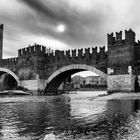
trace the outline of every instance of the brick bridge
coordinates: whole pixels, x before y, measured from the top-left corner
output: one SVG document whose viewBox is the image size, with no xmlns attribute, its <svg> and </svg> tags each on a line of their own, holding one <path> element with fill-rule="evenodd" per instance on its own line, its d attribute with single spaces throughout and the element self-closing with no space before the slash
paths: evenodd
<svg viewBox="0 0 140 140">
<path fill-rule="evenodd" d="M 109 92 L 118 91 L 134 91 L 139 88 L 140 70 L 140 42 L 135 42 L 135 33 L 131 29 L 128 31 L 125 30 L 125 39 L 122 39 L 122 32 L 116 33 L 116 37 L 114 37 L 113 33 L 107 35 L 107 51 L 105 51 L 105 46 L 97 48 L 97 47 L 92 48 L 69 50 L 64 51 L 60 50 L 50 51 L 46 51 L 46 47 L 36 44 L 32 46 L 18 50 L 18 57 L 6 59 L 2 59 L 3 41 L 3 25 L 0 25 L 0 81 L 1 87 L 0 85 L 1 90 L 13 88 L 20 86 L 27 88 L 30 90 L 36 90 L 34 91 L 43 90 L 47 95 L 47 92 L 57 91 L 58 88 L 64 80 L 68 79 L 72 74 L 82 71 L 88 70 L 96 73 L 107 80 L 107 89 Z"/>
</svg>

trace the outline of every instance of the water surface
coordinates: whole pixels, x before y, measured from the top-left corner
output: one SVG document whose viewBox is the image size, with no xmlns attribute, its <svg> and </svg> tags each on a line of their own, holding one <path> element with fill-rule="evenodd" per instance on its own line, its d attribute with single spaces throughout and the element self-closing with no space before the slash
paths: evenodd
<svg viewBox="0 0 140 140">
<path fill-rule="evenodd" d="M 86 92 L 80 92 L 77 94 L 66 95 L 54 96 L 28 96 L 0 97 L 0 140 L 42 140 L 46 139 L 69 140 L 84 140 L 88 139 L 101 140 L 111 140 L 136 139 L 140 139 L 140 100 L 132 99 L 125 99 L 121 100 L 117 99 L 107 100 L 96 100 L 97 95 L 101 93 L 100 91 Z"/>
</svg>

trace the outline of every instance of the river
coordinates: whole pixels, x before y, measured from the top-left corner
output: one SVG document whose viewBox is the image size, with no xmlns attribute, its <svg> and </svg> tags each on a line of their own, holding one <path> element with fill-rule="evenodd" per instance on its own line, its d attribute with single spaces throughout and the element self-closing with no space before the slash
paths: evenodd
<svg viewBox="0 0 140 140">
<path fill-rule="evenodd" d="M 24 96 L 2 97 L 0 99 L 0 140 L 119 140 L 136 139 L 136 140 L 140 139 L 140 100 L 136 99 L 127 99 L 119 100 L 121 99 L 101 100 L 96 100 L 96 98 L 101 98 L 97 95 L 106 92 L 104 91 L 91 91 L 89 92 L 85 91 L 83 92 L 78 92 L 78 94 L 72 94 L 56 96 Z"/>
</svg>

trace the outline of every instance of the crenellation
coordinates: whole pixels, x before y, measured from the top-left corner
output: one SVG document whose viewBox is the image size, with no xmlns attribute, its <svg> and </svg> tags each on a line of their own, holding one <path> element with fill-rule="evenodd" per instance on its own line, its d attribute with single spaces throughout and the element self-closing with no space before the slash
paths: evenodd
<svg viewBox="0 0 140 140">
<path fill-rule="evenodd" d="M 34 46 L 30 46 L 31 54 L 35 53 L 35 47 Z"/>
<path fill-rule="evenodd" d="M 54 51 L 50 48 L 46 48 L 46 53 L 49 54 L 53 52 Z"/>
<path fill-rule="evenodd" d="M 59 50 L 55 50 L 54 53 L 54 58 L 55 62 L 58 62 L 59 60 Z M 47 52 L 47 54 L 48 54 L 48 53 Z"/>
<path fill-rule="evenodd" d="M 116 32 L 116 41 L 121 42 L 122 40 L 122 31 L 118 32 Z"/>
<path fill-rule="evenodd" d="M 67 50 L 66 53 L 66 58 L 70 58 L 70 50 Z"/>
<path fill-rule="evenodd" d="M 111 47 L 115 47 L 119 45 L 120 45 L 120 42 L 122 46 L 123 44 L 127 45 L 131 45 L 136 43 L 135 40 L 135 33 L 131 28 L 130 30 L 126 31 L 128 30 L 125 30 L 125 39 L 122 39 L 122 31 L 118 32 L 116 32 L 116 36 L 115 38 L 113 33 L 109 34 L 107 34 L 107 40 L 108 48 L 110 51 Z"/>
<path fill-rule="evenodd" d="M 27 48 L 23 48 L 18 50 L 18 56 L 20 57 L 29 55 L 40 54 L 46 54 L 46 47 L 36 44 L 32 45 L 34 46 L 30 46 L 30 44 Z"/>
<path fill-rule="evenodd" d="M 111 46 L 117 43 L 119 43 L 119 44 L 124 42 L 124 40 L 122 38 L 122 31 L 118 32 L 116 32 L 116 36 L 115 37 L 113 33 L 109 34 L 107 34 L 107 43 L 109 48 L 109 50 Z"/>
<path fill-rule="evenodd" d="M 107 40 L 108 46 L 113 45 L 115 42 L 115 38 L 113 33 L 109 34 L 107 34 Z"/>
<path fill-rule="evenodd" d="M 42 54 L 46 54 L 46 47 L 44 46 L 42 46 L 41 49 Z"/>
<path fill-rule="evenodd" d="M 72 50 L 72 57 L 75 58 L 76 58 L 76 49 Z"/>
<path fill-rule="evenodd" d="M 22 51 L 23 55 L 26 55 L 26 48 L 23 48 Z"/>
<path fill-rule="evenodd" d="M 2 59 L 0 63 L 0 64 L 4 66 L 9 65 L 16 65 L 18 62 L 18 58 L 8 58 L 6 59 Z"/>
<path fill-rule="evenodd" d="M 90 55 L 90 48 L 85 48 L 85 55 L 88 55 L 86 56 Z"/>
<path fill-rule="evenodd" d="M 93 48 L 92 46 L 91 58 L 91 62 L 92 64 L 96 64 L 97 62 L 98 57 L 98 53 L 97 50 L 98 50 L 97 46 Z"/>
<path fill-rule="evenodd" d="M 59 57 L 59 50 L 55 50 L 55 56 L 58 57 Z"/>
<path fill-rule="evenodd" d="M 65 56 L 64 51 L 59 50 L 55 50 L 55 58 L 56 56 L 55 60 L 58 61 L 62 60 L 61 61 L 65 58 Z"/>
<path fill-rule="evenodd" d="M 41 52 L 41 45 L 37 44 L 33 45 L 35 46 L 35 53 L 37 53 L 37 54 Z"/>
<path fill-rule="evenodd" d="M 99 52 L 104 53 L 105 53 L 105 46 L 98 48 L 100 49 Z"/>
<path fill-rule="evenodd" d="M 83 49 L 78 49 L 78 58 L 82 58 L 83 56 Z"/>
<path fill-rule="evenodd" d="M 22 55 L 22 49 L 18 49 L 18 57 L 21 57 Z"/>
<path fill-rule="evenodd" d="M 100 50 L 98 54 L 99 58 L 99 61 L 103 61 L 106 60 L 106 55 L 105 46 L 101 47 L 100 46 Z"/>
<path fill-rule="evenodd" d="M 64 53 L 64 51 L 60 51 L 59 55 L 61 55 L 58 57 L 63 58 L 65 56 Z"/>
<path fill-rule="evenodd" d="M 126 31 L 128 30 L 125 30 L 125 44 L 134 44 L 135 42 L 135 32 L 134 31 L 130 29 L 131 30 Z"/>
<path fill-rule="evenodd" d="M 86 60 L 89 64 L 90 60 L 90 56 L 91 56 L 90 52 L 90 48 L 85 48 L 84 58 L 85 62 Z"/>
<path fill-rule="evenodd" d="M 98 51 L 97 45 L 94 49 L 92 46 L 92 55 L 97 54 L 97 49 Z"/>
</svg>

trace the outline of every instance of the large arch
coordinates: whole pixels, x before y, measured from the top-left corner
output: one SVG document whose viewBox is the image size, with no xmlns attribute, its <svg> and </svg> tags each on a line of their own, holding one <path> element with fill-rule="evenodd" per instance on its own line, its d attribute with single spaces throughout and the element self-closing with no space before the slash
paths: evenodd
<svg viewBox="0 0 140 140">
<path fill-rule="evenodd" d="M 15 73 L 10 70 L 9 69 L 0 67 L 0 73 L 3 72 L 1 73 L 6 73 L 12 76 L 16 81 L 18 85 L 20 84 L 19 79 L 19 78 Z"/>
<path fill-rule="evenodd" d="M 74 64 L 66 66 L 65 66 L 59 69 L 55 72 L 48 78 L 46 82 L 46 86 L 45 91 L 54 91 L 52 90 L 56 91 L 58 88 L 60 83 L 62 83 L 62 82 L 65 78 L 70 76 L 75 73 L 82 71 L 90 71 L 95 73 L 102 77 L 102 78 L 107 79 L 107 74 L 101 71 L 95 67 L 83 64 Z M 58 79 L 60 80 L 57 80 Z"/>
</svg>

